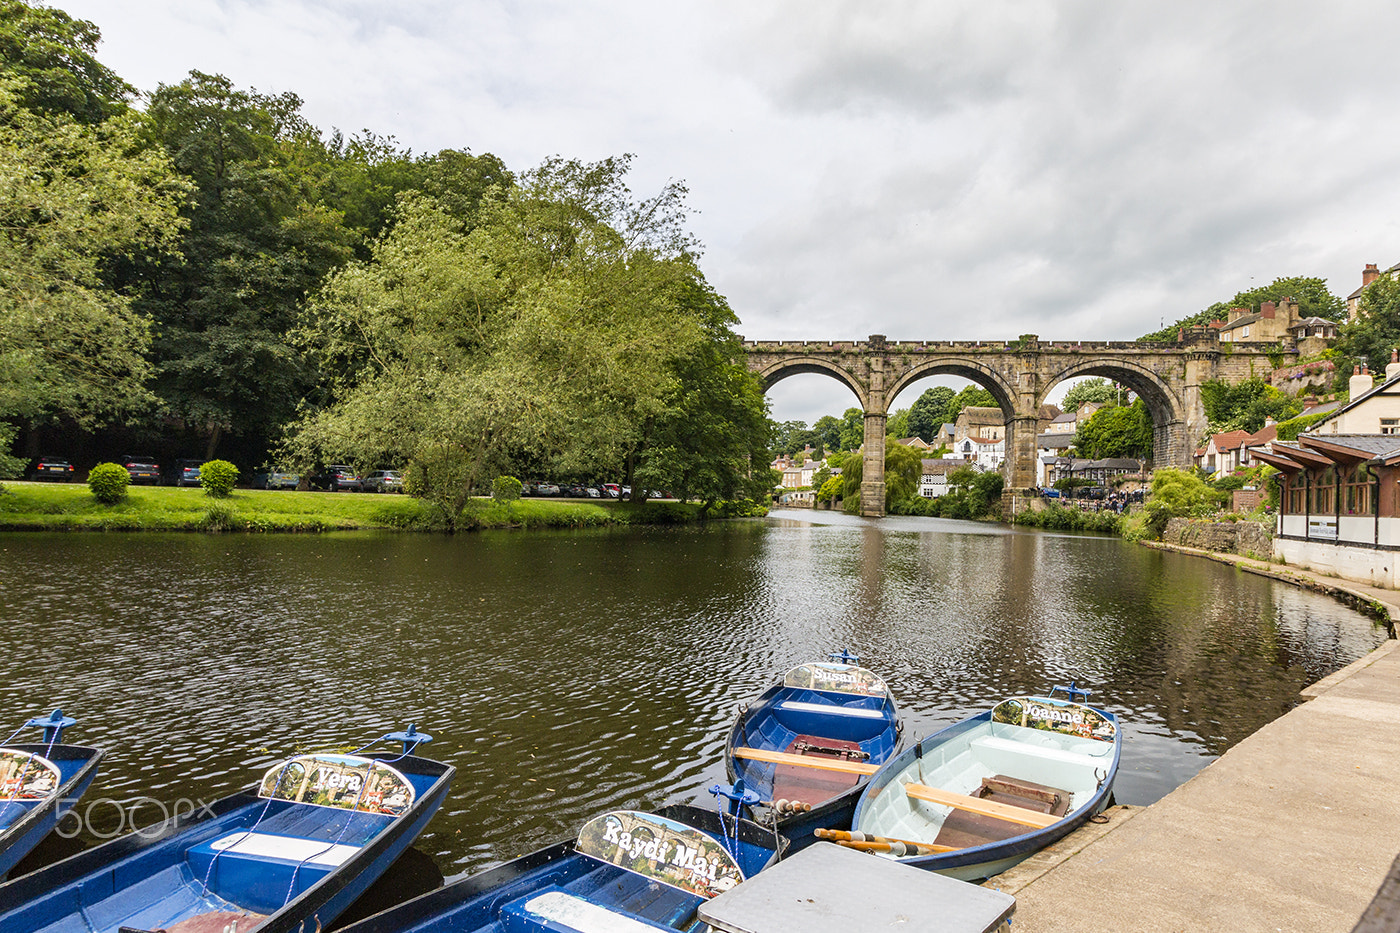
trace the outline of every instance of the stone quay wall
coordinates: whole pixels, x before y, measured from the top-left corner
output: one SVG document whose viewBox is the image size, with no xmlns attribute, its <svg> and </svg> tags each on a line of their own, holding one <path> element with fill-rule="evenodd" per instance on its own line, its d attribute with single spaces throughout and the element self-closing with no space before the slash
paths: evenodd
<svg viewBox="0 0 1400 933">
<path fill-rule="evenodd" d="M 1173 518 L 1168 521 L 1162 540 L 1169 544 L 1257 558 L 1267 560 L 1272 553 L 1272 526 L 1263 523 L 1242 521 L 1234 522 L 1218 522 L 1180 518 Z"/>
</svg>

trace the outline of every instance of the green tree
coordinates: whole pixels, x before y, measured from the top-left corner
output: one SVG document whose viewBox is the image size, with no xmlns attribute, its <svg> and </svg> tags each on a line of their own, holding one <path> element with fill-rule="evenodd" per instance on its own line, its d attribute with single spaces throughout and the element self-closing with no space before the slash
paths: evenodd
<svg viewBox="0 0 1400 933">
<path fill-rule="evenodd" d="M 910 409 L 899 409 L 887 418 L 887 433 L 897 438 L 904 438 L 912 436 L 909 424 Z"/>
<path fill-rule="evenodd" d="M 915 435 L 932 444 L 939 432 L 949 409 L 957 395 L 951 388 L 944 386 L 935 386 L 927 389 L 921 394 L 910 409 L 908 429 L 911 435 Z"/>
<path fill-rule="evenodd" d="M 16 102 L 34 113 L 50 117 L 66 115 L 79 122 L 94 125 L 125 111 L 135 90 L 95 58 L 100 32 L 92 22 L 74 19 L 60 10 L 13 0 L 0 0 L 0 73 L 20 80 L 10 88 Z"/>
<path fill-rule="evenodd" d="M 989 391 L 977 385 L 970 385 L 965 387 L 950 400 L 939 421 L 940 425 L 944 423 L 955 423 L 958 417 L 966 407 L 999 407 Z"/>
<path fill-rule="evenodd" d="M 63 416 L 86 428 L 139 411 L 152 401 L 145 384 L 151 370 L 144 355 L 149 343 L 149 324 L 133 310 L 129 299 L 110 288 L 102 273 L 112 257 L 137 249 L 167 247 L 180 225 L 176 209 L 186 190 L 161 154 L 140 146 L 133 115 L 117 116 L 97 126 L 81 124 L 64 114 L 41 116 L 21 107 L 14 78 L 0 78 L 0 177 L 5 178 L 5 197 L 0 199 L 0 407 L 0 439 L 8 446 L 14 420 Z"/>
<path fill-rule="evenodd" d="M 1090 378 L 1077 383 L 1066 392 L 1061 404 L 1062 411 L 1070 412 L 1077 411 L 1082 404 L 1088 403 L 1105 404 L 1118 401 L 1119 393 L 1117 387 L 1104 378 Z"/>
<path fill-rule="evenodd" d="M 1254 377 L 1233 385 L 1220 380 L 1211 380 L 1201 384 L 1201 397 L 1211 433 L 1245 430 L 1252 433 L 1261 429 L 1270 416 L 1277 421 L 1286 421 L 1297 415 L 1303 409 L 1300 402 L 1288 396 L 1258 377 Z"/>
<path fill-rule="evenodd" d="M 824 450 L 829 451 L 842 450 L 842 441 L 841 437 L 843 422 L 831 415 L 825 415 L 818 419 L 814 424 L 812 429 L 821 439 Z"/>
<path fill-rule="evenodd" d="M 472 230 L 425 195 L 402 197 L 395 223 L 374 247 L 371 262 L 354 262 L 335 272 L 310 306 L 298 335 L 332 383 L 332 403 L 302 420 L 288 450 L 301 463 L 322 456 L 414 460 L 423 451 L 451 446 L 463 464 L 450 481 L 470 489 L 486 477 L 524 464 L 554 475 L 596 475 L 622 469 L 626 478 L 679 479 L 699 494 L 713 495 L 739 473 L 737 448 L 745 448 L 744 472 L 766 484 L 768 422 L 758 385 L 728 362 L 739 346 L 727 336 L 732 313 L 704 284 L 682 224 L 684 187 L 672 185 L 648 201 L 634 202 L 624 183 L 628 160 L 616 159 L 592 165 L 552 160 L 524 177 L 505 199 L 483 201 L 480 220 Z M 716 439 L 717 420 L 686 427 L 705 404 L 722 405 L 722 414 L 744 420 L 729 437 Z M 729 462 L 702 477 L 690 455 L 700 444 Z"/>
<path fill-rule="evenodd" d="M 1073 446 L 1079 456 L 1090 459 L 1117 458 L 1151 459 L 1153 436 L 1151 419 L 1143 399 L 1138 399 L 1130 406 L 1112 406 L 1101 409 L 1077 429 Z"/>
<path fill-rule="evenodd" d="M 860 449 L 864 442 L 864 415 L 861 409 L 853 407 L 846 409 L 842 416 L 839 450 L 854 451 Z"/>
<path fill-rule="evenodd" d="M 1357 317 L 1342 324 L 1334 347 L 1337 370 L 1337 390 L 1346 392 L 1348 380 L 1356 366 L 1366 363 L 1373 374 L 1383 372 L 1392 350 L 1400 346 L 1400 283 L 1389 276 L 1381 276 L 1364 290 L 1360 299 Z"/>
<path fill-rule="evenodd" d="M 895 504 L 909 500 L 917 496 L 922 472 L 922 453 L 920 449 L 899 444 L 892 435 L 886 438 L 885 473 L 886 510 L 894 510 Z"/>
<path fill-rule="evenodd" d="M 315 132 L 300 114 L 301 100 L 291 93 L 272 96 L 236 89 L 226 77 L 195 72 L 178 85 L 163 85 L 153 94 L 147 112 L 148 134 L 168 152 L 176 168 L 194 184 L 197 192 L 185 211 L 189 227 L 181 243 L 183 261 L 149 259 L 126 270 L 134 287 L 142 289 L 138 307 L 155 321 L 155 387 L 167 416 L 176 417 L 205 441 L 205 457 L 211 457 L 226 432 L 265 439 L 275 436 L 317 378 L 286 339 L 306 295 L 318 286 L 327 272 L 351 258 L 357 238 L 339 212 L 319 203 L 298 165 L 307 150 L 319 146 Z"/>
</svg>

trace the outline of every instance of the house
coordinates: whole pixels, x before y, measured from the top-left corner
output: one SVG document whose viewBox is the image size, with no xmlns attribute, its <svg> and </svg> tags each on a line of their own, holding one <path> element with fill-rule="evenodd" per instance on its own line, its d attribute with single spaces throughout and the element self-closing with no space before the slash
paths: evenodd
<svg viewBox="0 0 1400 933">
<path fill-rule="evenodd" d="M 926 458 L 922 460 L 921 477 L 919 488 L 919 495 L 925 498 L 937 498 L 948 492 L 948 476 L 957 470 L 966 468 L 970 465 L 962 459 L 934 459 Z"/>
<path fill-rule="evenodd" d="M 1195 453 L 1195 466 L 1217 477 L 1228 476 L 1241 466 L 1241 454 L 1243 445 L 1253 437 L 1248 431 L 1239 430 L 1212 435 L 1205 447 L 1198 449 Z"/>
<path fill-rule="evenodd" d="M 898 439 L 895 441 L 902 445 L 923 450 L 928 450 L 932 449 L 932 445 L 925 441 L 920 437 L 916 435 L 908 438 Z"/>
<path fill-rule="evenodd" d="M 1043 434 L 1066 434 L 1073 435 L 1077 429 L 1078 417 L 1076 412 L 1070 411 L 1059 415 L 1052 419 L 1044 428 Z"/>
<path fill-rule="evenodd" d="M 1313 435 L 1400 434 L 1400 377 L 1400 363 L 1396 359 L 1397 353 L 1392 350 L 1392 359 L 1386 370 L 1386 380 L 1378 386 L 1364 365 L 1354 372 L 1349 382 L 1350 400 L 1330 417 L 1315 426 L 1308 433 Z"/>
<path fill-rule="evenodd" d="M 975 463 L 980 470 L 987 471 L 996 470 L 1000 468 L 1005 459 L 1005 437 L 991 438 L 973 435 L 961 439 L 955 448 L 955 454 L 963 460 Z"/>
<path fill-rule="evenodd" d="M 1362 284 L 1346 298 L 1348 320 L 1353 320 L 1357 317 L 1361 298 L 1365 290 L 1375 281 L 1383 275 L 1393 278 L 1400 274 L 1400 264 L 1392 266 L 1383 273 L 1379 270 L 1376 264 L 1365 264 L 1362 275 Z"/>
<path fill-rule="evenodd" d="M 993 440 L 1003 438 L 1005 434 L 1004 414 L 1000 408 L 992 407 L 969 406 L 963 409 L 957 419 L 955 426 L 953 446 L 959 448 L 964 440 L 974 435 Z"/>
<path fill-rule="evenodd" d="M 1062 459 L 1068 460 L 1068 453 L 1075 440 L 1075 434 L 1056 431 L 1048 431 L 1037 436 L 1036 485 L 1044 487 L 1051 486 L 1061 477 L 1057 475 L 1052 478 L 1051 474 L 1056 472 L 1056 462 Z"/>
</svg>

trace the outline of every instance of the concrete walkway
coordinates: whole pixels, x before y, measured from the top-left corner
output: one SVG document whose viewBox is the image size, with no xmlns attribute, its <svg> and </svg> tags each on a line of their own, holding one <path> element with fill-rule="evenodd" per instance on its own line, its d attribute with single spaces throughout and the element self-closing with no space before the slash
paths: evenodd
<svg viewBox="0 0 1400 933">
<path fill-rule="evenodd" d="M 1301 933 L 1349 933 L 1378 891 L 1400 849 L 1400 642 L 1392 641 L 1303 692 L 1312 699 L 1241 742 L 1171 794 L 1147 808 L 1114 808 L 1107 824 L 1093 825 L 987 884 L 1017 897 L 1013 928 L 1020 933 L 1132 933 L 1138 931 L 1297 931 Z M 1400 619 L 1397 593 L 1232 556 L 1193 552 L 1239 564 L 1242 568 L 1380 603 L 1392 620 Z"/>
</svg>

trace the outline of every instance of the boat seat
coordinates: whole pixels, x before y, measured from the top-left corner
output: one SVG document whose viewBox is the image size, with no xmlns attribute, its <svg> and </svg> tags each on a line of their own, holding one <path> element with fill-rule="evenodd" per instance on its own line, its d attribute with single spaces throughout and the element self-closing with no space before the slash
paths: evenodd
<svg viewBox="0 0 1400 933">
<path fill-rule="evenodd" d="M 197 879 L 208 877 L 209 888 L 223 898 L 240 906 L 263 913 L 273 913 L 288 900 L 288 891 L 294 898 L 358 853 L 361 847 L 315 839 L 237 830 L 191 848 L 186 855 L 190 869 Z"/>
<path fill-rule="evenodd" d="M 1087 765 L 1111 754 L 1113 747 L 1112 743 L 1102 742 L 1094 743 L 1103 746 L 1103 751 L 1097 754 L 1093 754 L 1025 743 L 996 736 L 983 736 L 973 740 L 970 744 L 972 748 L 1003 752 L 1007 752 L 1026 757 L 1078 765 Z"/>
<path fill-rule="evenodd" d="M 569 893 L 554 885 L 505 904 L 501 911 L 501 933 L 611 933 L 654 933 L 658 930 L 674 930 L 672 926 L 664 926 L 617 911 Z"/>
<path fill-rule="evenodd" d="M 882 710 L 859 706 L 848 706 L 791 700 L 777 702 L 772 709 L 775 720 L 793 733 L 856 741 L 863 741 L 876 737 L 888 727 L 886 714 Z"/>
<path fill-rule="evenodd" d="M 789 700 L 776 704 L 779 710 L 880 720 L 884 719 L 885 715 L 881 710 L 859 707 L 851 707 L 809 702 Z"/>
</svg>

